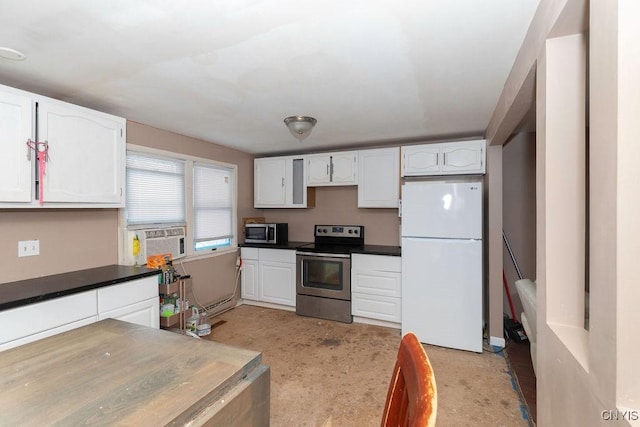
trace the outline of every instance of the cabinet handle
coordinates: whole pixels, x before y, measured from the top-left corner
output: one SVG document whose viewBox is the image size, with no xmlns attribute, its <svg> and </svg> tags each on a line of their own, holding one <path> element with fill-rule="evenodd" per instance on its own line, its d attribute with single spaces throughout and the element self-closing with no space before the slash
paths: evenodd
<svg viewBox="0 0 640 427">
<path fill-rule="evenodd" d="M 326 169 L 326 174 L 329 175 L 329 164 L 327 164 Z"/>
<path fill-rule="evenodd" d="M 447 165 L 446 157 L 446 153 L 443 153 L 443 165 Z"/>
<path fill-rule="evenodd" d="M 283 176 L 281 180 L 282 184 L 281 184 L 283 188 L 285 185 L 285 179 Z"/>
</svg>

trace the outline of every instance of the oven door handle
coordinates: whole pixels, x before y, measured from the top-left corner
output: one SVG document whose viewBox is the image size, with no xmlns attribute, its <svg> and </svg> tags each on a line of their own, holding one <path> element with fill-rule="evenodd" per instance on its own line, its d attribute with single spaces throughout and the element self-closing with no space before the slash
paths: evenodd
<svg viewBox="0 0 640 427">
<path fill-rule="evenodd" d="M 307 252 L 303 252 L 297 251 L 296 253 L 297 255 L 310 256 L 318 257 L 339 258 L 349 258 L 352 256 L 349 254 L 341 254 L 323 253 Z"/>
</svg>

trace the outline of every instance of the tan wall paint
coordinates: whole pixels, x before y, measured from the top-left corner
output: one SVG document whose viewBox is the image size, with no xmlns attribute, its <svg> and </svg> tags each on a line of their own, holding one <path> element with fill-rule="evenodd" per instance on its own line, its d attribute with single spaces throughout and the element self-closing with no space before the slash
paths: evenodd
<svg viewBox="0 0 640 427">
<path fill-rule="evenodd" d="M 0 213 L 0 256 L 3 273 L 1 283 L 117 263 L 118 210 L 114 209 L 70 209 L 58 210 L 50 209 L 18 210 L 2 209 Z M 238 165 L 238 218 L 261 215 L 261 211 L 253 209 L 253 156 L 236 150 L 187 137 L 134 122 L 127 122 L 127 142 L 133 144 L 201 157 Z M 193 291 L 200 302 L 205 305 L 231 295 L 236 285 L 235 253 L 192 261 L 177 264 L 180 271 L 192 274 Z M 17 258 L 17 241 L 39 239 L 41 256 Z M 221 307 L 233 305 L 234 301 Z"/>
<path fill-rule="evenodd" d="M 535 149 L 535 133 L 519 133 L 514 135 L 503 148 L 503 229 L 508 239 L 517 261 L 523 277 L 535 280 L 536 270 L 536 226 Z M 515 287 L 515 281 L 519 279 L 516 270 L 505 246 L 503 244 L 503 265 L 515 307 L 516 315 L 519 320 L 522 312 L 522 306 Z M 511 312 L 506 297 L 502 308 L 506 314 Z"/>
<path fill-rule="evenodd" d="M 19 210 L 7 209 L 0 209 L 0 262 L 2 274 L 0 284 L 14 281 L 117 263 L 117 209 L 23 209 Z M 40 256 L 18 258 L 18 240 L 40 240 Z"/>
<path fill-rule="evenodd" d="M 487 230 L 485 234 L 486 260 L 487 272 L 486 270 L 485 318 L 488 322 L 488 329 L 491 345 L 499 345 L 498 340 L 503 340 L 503 293 L 502 270 L 503 266 L 502 259 L 502 217 L 503 213 L 502 198 L 503 177 L 502 164 L 503 147 L 500 145 L 488 146 L 487 153 L 487 172 L 485 181 L 487 197 L 487 204 L 485 224 Z"/>
<path fill-rule="evenodd" d="M 267 222 L 289 222 L 289 240 L 311 242 L 313 241 L 313 225 L 320 224 L 365 225 L 365 243 L 370 244 L 399 246 L 399 221 L 397 209 L 361 209 L 357 207 L 357 186 L 341 186 L 337 187 L 316 187 L 316 207 L 308 209 L 264 209 L 263 214 Z"/>
</svg>

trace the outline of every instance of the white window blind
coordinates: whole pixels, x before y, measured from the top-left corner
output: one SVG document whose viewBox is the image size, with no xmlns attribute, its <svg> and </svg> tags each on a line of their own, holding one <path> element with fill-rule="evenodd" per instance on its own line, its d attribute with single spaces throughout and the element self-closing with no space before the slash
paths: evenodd
<svg viewBox="0 0 640 427">
<path fill-rule="evenodd" d="M 193 167 L 194 219 L 194 245 L 196 250 L 229 245 L 233 236 L 232 224 L 233 206 L 233 171 L 228 168 L 197 163 Z"/>
<path fill-rule="evenodd" d="M 126 169 L 126 213 L 127 225 L 156 224 L 185 224 L 185 165 L 183 161 L 158 157 L 139 153 L 127 152 Z"/>
</svg>

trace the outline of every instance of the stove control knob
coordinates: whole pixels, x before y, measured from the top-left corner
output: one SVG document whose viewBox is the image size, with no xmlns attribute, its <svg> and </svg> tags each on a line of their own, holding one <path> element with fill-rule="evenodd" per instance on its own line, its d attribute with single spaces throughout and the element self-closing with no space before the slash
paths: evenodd
<svg viewBox="0 0 640 427">
<path fill-rule="evenodd" d="M 357 229 L 355 229 L 353 230 L 354 234 L 358 234 L 359 232 L 359 230 Z"/>
<path fill-rule="evenodd" d="M 354 231 L 350 229 L 348 231 L 349 234 L 353 234 Z"/>
</svg>

